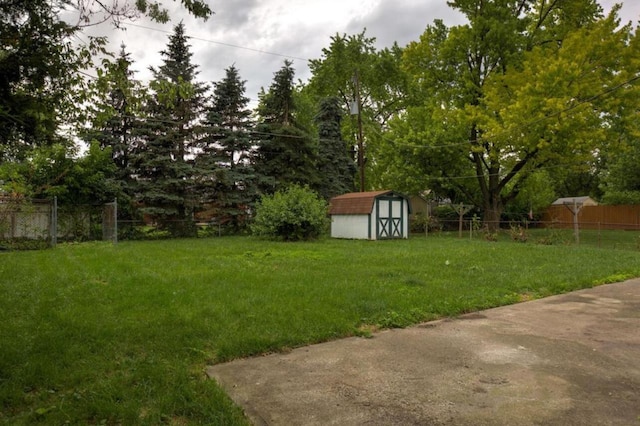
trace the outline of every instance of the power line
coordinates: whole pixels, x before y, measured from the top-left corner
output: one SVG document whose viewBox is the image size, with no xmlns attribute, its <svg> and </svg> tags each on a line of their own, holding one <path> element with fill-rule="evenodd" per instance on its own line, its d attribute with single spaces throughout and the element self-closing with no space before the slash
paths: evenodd
<svg viewBox="0 0 640 426">
<path fill-rule="evenodd" d="M 571 111 L 582 105 L 618 90 L 625 86 L 634 82 L 640 80 L 640 76 L 636 76 L 609 88 L 589 98 L 579 102 L 564 109 L 547 115 L 543 117 L 524 124 L 515 130 L 523 131 L 532 126 L 541 122 Z M 474 143 L 482 142 L 482 138 L 478 138 L 455 143 L 440 145 L 421 145 L 399 142 L 386 136 L 373 126 L 368 126 L 368 131 L 372 131 L 383 140 L 391 143 L 392 145 L 408 147 L 418 149 L 440 149 L 454 147 L 465 146 Z M 309 139 L 315 142 L 333 142 L 335 139 L 322 138 L 311 135 L 302 129 L 298 129 L 305 134 L 298 135 L 284 134 L 266 132 L 262 132 L 253 130 L 248 132 L 249 135 L 256 136 L 264 136 L 285 137 L 289 139 Z M 153 117 L 139 117 L 126 115 L 121 118 L 138 119 L 142 121 L 170 124 L 180 124 L 178 120 L 164 119 Z M 454 178 L 469 178 L 478 176 L 464 176 Z M 500 134 L 503 135 L 511 132 L 506 131 Z M 96 78 L 85 73 L 82 73 L 91 77 Z"/>
<path fill-rule="evenodd" d="M 218 41 L 194 36 L 186 36 L 186 38 L 205 42 L 213 44 L 245 50 L 250 51 L 257 53 L 281 57 L 285 58 L 294 59 L 305 61 L 309 61 L 310 59 L 292 55 L 285 54 L 259 49 L 223 42 Z M 159 32 L 167 34 L 172 34 L 171 31 L 130 23 L 126 23 L 122 26 L 130 26 L 142 29 Z"/>
<path fill-rule="evenodd" d="M 81 70 L 77 70 L 78 73 L 90 78 L 97 81 L 98 77 L 90 74 Z"/>
</svg>

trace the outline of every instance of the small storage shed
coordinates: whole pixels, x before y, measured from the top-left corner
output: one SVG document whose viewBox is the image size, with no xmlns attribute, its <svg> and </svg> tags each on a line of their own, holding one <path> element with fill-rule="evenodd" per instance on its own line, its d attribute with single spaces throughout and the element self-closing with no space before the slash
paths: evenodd
<svg viewBox="0 0 640 426">
<path fill-rule="evenodd" d="M 411 209 L 409 199 L 405 196 L 390 190 L 380 191 L 350 193 L 332 198 L 330 202 L 331 234 L 332 238 L 361 239 L 377 240 L 382 239 L 409 238 L 409 216 Z"/>
</svg>

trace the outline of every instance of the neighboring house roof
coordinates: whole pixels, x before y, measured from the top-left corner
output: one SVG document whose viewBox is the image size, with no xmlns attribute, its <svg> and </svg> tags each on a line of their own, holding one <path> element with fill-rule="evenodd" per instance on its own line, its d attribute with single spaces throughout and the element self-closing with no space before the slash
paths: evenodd
<svg viewBox="0 0 640 426">
<path fill-rule="evenodd" d="M 552 203 L 552 205 L 571 205 L 575 203 L 579 205 L 599 205 L 596 201 L 591 198 L 587 196 L 581 196 L 577 197 L 567 197 L 559 198 Z"/>
<path fill-rule="evenodd" d="M 430 205 L 429 201 L 424 198 L 423 196 L 419 195 L 414 195 L 410 197 L 410 201 L 411 209 L 414 214 L 422 213 L 427 215 L 430 210 Z"/>
<path fill-rule="evenodd" d="M 374 191 L 349 193 L 335 197 L 330 200 L 330 204 L 329 215 L 349 215 L 370 214 L 373 209 L 375 199 L 381 196 L 388 195 L 393 195 L 405 197 L 390 190 L 385 190 L 381 191 Z"/>
</svg>

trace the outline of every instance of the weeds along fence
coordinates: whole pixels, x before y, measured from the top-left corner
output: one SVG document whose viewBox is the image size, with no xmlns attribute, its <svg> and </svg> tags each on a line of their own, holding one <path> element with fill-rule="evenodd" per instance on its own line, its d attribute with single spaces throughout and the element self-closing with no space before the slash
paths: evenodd
<svg viewBox="0 0 640 426">
<path fill-rule="evenodd" d="M 42 200 L 34 199 L 30 200 L 14 197 L 0 197 L 0 248 L 14 248 L 22 246 L 29 248 L 45 247 L 55 243 L 55 233 L 52 226 L 55 220 L 55 209 L 53 200 Z"/>
<path fill-rule="evenodd" d="M 131 213 L 118 208 L 118 200 L 106 204 L 86 205 L 67 205 L 59 203 L 56 199 L 28 199 L 21 197 L 0 197 L 0 250 L 40 249 L 55 246 L 58 242 L 89 241 L 103 240 L 116 243 L 120 240 L 140 240 L 172 238 L 178 236 L 221 236 L 224 230 L 225 224 L 215 220 L 199 221 L 194 218 L 190 220 L 164 220 L 161 227 L 150 217 L 131 218 Z"/>
<path fill-rule="evenodd" d="M 28 199 L 20 197 L 0 197 L 0 249 L 33 249 L 53 247 L 60 241 L 73 241 L 104 240 L 117 241 L 117 202 L 100 205 L 59 205 L 56 198 L 52 199 Z"/>
<path fill-rule="evenodd" d="M 626 223 L 598 223 L 579 221 L 577 228 L 577 233 L 573 222 L 555 220 L 551 221 L 539 221 L 526 219 L 519 221 L 501 221 L 497 230 L 489 231 L 488 227 L 478 218 L 465 218 L 461 220 L 431 218 L 426 229 L 424 224 L 412 223 L 412 233 L 414 237 L 424 237 L 433 238 L 442 237 L 455 238 L 478 239 L 489 241 L 513 241 L 546 245 L 561 245 L 570 246 L 579 245 L 613 249 L 640 250 L 640 224 Z"/>
<path fill-rule="evenodd" d="M 596 206 L 554 205 L 549 207 L 535 220 L 526 217 L 519 220 L 501 221 L 497 227 L 497 231 L 488 232 L 488 227 L 477 214 L 465 213 L 459 214 L 461 210 L 456 211 L 456 206 L 445 205 L 419 212 L 411 217 L 411 226 L 413 235 L 441 235 L 462 238 L 482 238 L 494 241 L 502 239 L 510 239 L 523 242 L 534 242 L 542 244 L 589 245 L 605 248 L 620 248 L 640 250 L 640 205 Z M 437 213 L 428 215 L 429 210 Z"/>
</svg>

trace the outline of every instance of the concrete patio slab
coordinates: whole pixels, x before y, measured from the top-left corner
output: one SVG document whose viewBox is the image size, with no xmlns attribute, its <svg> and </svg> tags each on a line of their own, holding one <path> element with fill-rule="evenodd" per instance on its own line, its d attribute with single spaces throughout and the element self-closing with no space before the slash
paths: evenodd
<svg viewBox="0 0 640 426">
<path fill-rule="evenodd" d="M 640 278 L 627 281 L 423 324 L 411 328 L 383 331 L 370 338 L 349 338 L 296 349 L 291 352 L 235 361 L 210 367 L 206 372 L 218 382 L 256 425 L 640 425 Z"/>
</svg>

